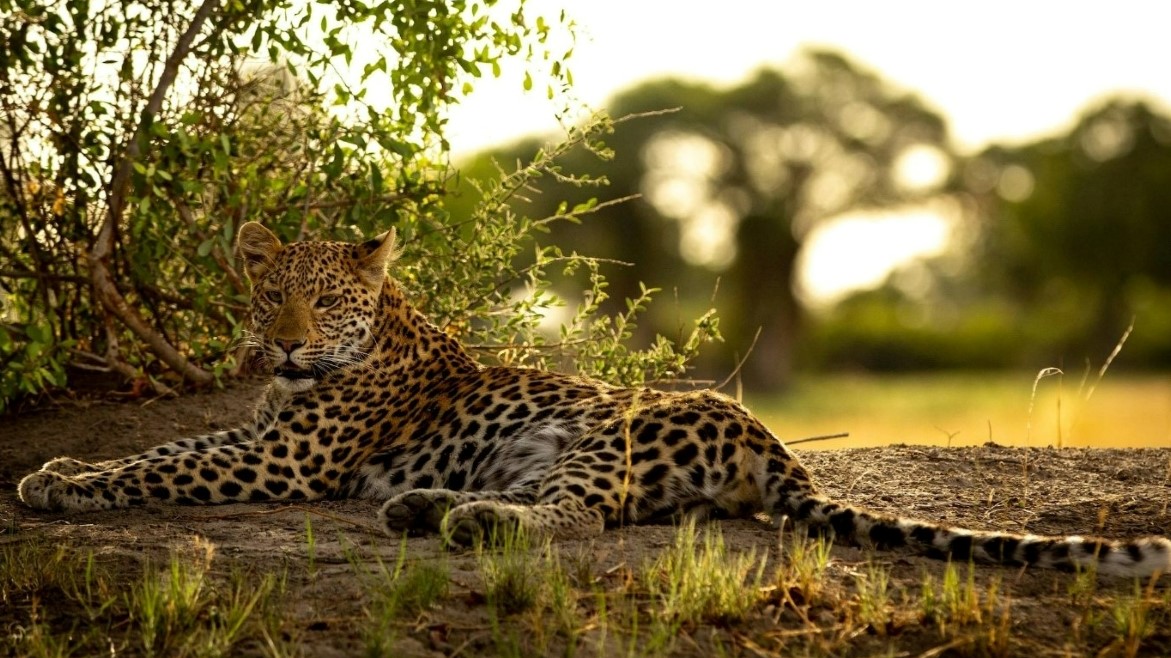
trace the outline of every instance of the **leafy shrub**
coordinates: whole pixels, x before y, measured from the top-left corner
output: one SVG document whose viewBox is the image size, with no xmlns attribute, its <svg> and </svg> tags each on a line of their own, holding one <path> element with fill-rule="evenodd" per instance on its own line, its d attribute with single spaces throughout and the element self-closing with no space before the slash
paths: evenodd
<svg viewBox="0 0 1171 658">
<path fill-rule="evenodd" d="M 594 207 L 589 203 L 546 218 L 524 218 L 507 210 L 507 200 L 540 176 L 562 176 L 555 159 L 577 145 L 608 155 L 598 139 L 610 129 L 605 117 L 570 130 L 565 141 L 487 187 L 482 205 L 470 216 L 452 217 L 444 209 L 453 173 L 444 132 L 446 108 L 472 89 L 474 78 L 510 62 L 526 67 L 526 87 L 546 77 L 551 98 L 568 87 L 573 23 L 563 14 L 554 20 L 528 14 L 524 0 L 393 0 L 381 3 L 292 1 L 83 3 L 21 0 L 0 16 L 0 144 L 0 363 L 0 411 L 24 394 L 68 384 L 66 365 L 113 372 L 150 382 L 160 392 L 185 384 L 209 384 L 234 371 L 232 348 L 245 320 L 247 289 L 233 261 L 232 242 L 239 224 L 259 218 L 285 239 L 356 238 L 397 226 L 406 252 L 397 272 L 432 318 L 499 361 L 542 366 L 559 359 L 614 380 L 633 381 L 678 373 L 702 340 L 714 334 L 714 319 L 704 318 L 691 339 L 656 344 L 648 353 L 628 353 L 620 346 L 645 298 L 634 301 L 629 317 L 598 318 L 592 310 L 606 287 L 597 262 L 534 241 L 551 221 L 577 221 Z M 557 341 L 538 332 L 554 268 L 591 272 L 582 306 Z M 367 94 L 384 88 L 391 92 L 381 108 Z"/>
</svg>

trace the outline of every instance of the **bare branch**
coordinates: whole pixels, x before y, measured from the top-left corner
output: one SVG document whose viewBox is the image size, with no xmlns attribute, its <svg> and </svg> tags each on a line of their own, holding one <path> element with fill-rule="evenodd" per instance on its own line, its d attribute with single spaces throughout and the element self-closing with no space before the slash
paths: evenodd
<svg viewBox="0 0 1171 658">
<path fill-rule="evenodd" d="M 104 307 L 144 341 L 156 355 L 185 378 L 197 383 L 210 383 L 213 379 L 212 374 L 193 364 L 144 320 L 135 308 L 128 304 L 115 283 L 109 269 L 108 260 L 115 248 L 115 232 L 124 215 L 133 164 L 140 158 L 150 128 L 178 74 L 179 67 L 189 54 L 194 40 L 210 17 L 220 8 L 219 0 L 204 0 L 168 57 L 154 89 L 141 113 L 139 125 L 129 139 L 112 175 L 107 199 L 108 211 L 89 257 L 92 278 L 97 296 Z"/>
<path fill-rule="evenodd" d="M 745 354 L 737 363 L 733 370 L 714 390 L 719 391 L 726 387 L 740 372 L 744 364 L 752 353 L 762 332 L 762 327 L 758 327 L 751 343 Z"/>
<path fill-rule="evenodd" d="M 814 442 L 840 438 L 845 438 L 849 437 L 849 433 L 847 432 L 832 434 L 815 436 L 792 441 L 785 441 L 784 443 L 786 447 L 804 443 Z"/>
<path fill-rule="evenodd" d="M 70 275 L 56 274 L 23 270 L 17 270 L 5 269 L 0 271 L 0 278 L 19 279 L 35 279 L 43 281 L 59 281 L 77 284 L 86 284 L 90 280 L 80 275 Z"/>
</svg>

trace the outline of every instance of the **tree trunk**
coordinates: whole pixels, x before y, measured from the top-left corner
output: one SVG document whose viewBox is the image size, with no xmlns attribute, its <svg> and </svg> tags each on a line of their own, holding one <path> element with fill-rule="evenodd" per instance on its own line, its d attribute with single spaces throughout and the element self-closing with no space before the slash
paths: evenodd
<svg viewBox="0 0 1171 658">
<path fill-rule="evenodd" d="M 726 335 L 729 347 L 742 358 L 752 349 L 742 370 L 744 384 L 757 389 L 778 390 L 790 384 L 794 363 L 795 349 L 800 323 L 800 308 L 793 291 L 793 281 L 796 258 L 800 246 L 792 233 L 788 222 L 779 217 L 758 215 L 750 215 L 742 218 L 737 235 L 738 256 L 726 280 L 732 288 L 729 292 L 734 309 L 730 316 L 742 318 L 739 326 L 730 328 Z M 753 348 L 752 341 L 759 328 L 760 333 Z"/>
</svg>

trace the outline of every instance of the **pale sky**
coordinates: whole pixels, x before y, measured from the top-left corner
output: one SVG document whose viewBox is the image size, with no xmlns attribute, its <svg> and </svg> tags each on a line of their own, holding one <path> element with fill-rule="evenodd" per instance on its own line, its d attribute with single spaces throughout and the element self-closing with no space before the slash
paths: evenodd
<svg viewBox="0 0 1171 658">
<path fill-rule="evenodd" d="M 783 66 L 799 48 L 809 45 L 836 49 L 920 97 L 947 117 L 957 145 L 973 151 L 993 141 L 1022 141 L 1069 127 L 1077 114 L 1097 99 L 1118 92 L 1141 95 L 1171 107 L 1171 2 L 1115 0 L 1111 2 L 1052 2 L 1036 0 L 985 0 L 965 3 L 913 0 L 879 2 L 855 1 L 724 0 L 718 3 L 658 0 L 530 0 L 530 12 L 556 16 L 563 7 L 580 25 L 579 40 L 569 64 L 575 78 L 575 95 L 599 109 L 613 93 L 648 79 L 674 75 L 732 86 L 762 66 Z M 522 136 L 557 130 L 552 108 L 539 82 L 532 93 L 523 92 L 521 68 L 506 66 L 504 78 L 478 80 L 476 91 L 452 111 L 449 135 L 455 153 L 466 154 Z M 884 234 L 902 245 L 896 258 L 906 258 L 908 239 L 926 253 L 942 248 L 939 230 L 927 228 L 920 213 L 901 230 L 889 217 L 879 220 L 887 229 L 869 232 L 859 241 L 838 226 L 836 242 L 870 242 Z M 880 279 L 890 268 L 890 257 L 839 275 L 837 281 L 805 282 L 831 296 L 835 290 Z M 807 246 L 806 269 L 815 269 L 813 247 L 831 240 L 814 234 Z"/>
</svg>

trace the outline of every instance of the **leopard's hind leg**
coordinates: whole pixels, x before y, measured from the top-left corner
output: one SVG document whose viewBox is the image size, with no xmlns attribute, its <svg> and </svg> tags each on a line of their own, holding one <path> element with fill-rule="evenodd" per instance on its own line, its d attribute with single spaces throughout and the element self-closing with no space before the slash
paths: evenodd
<svg viewBox="0 0 1171 658">
<path fill-rule="evenodd" d="M 451 509 L 444 527 L 452 542 L 469 543 L 502 525 L 520 527 L 531 533 L 557 537 L 589 537 L 601 533 L 606 527 L 686 515 L 705 516 L 748 516 L 762 510 L 760 490 L 748 465 L 755 457 L 744 438 L 749 417 L 740 405 L 716 393 L 700 392 L 695 394 L 659 397 L 587 433 L 567 448 L 542 481 L 535 505 L 509 504 L 488 500 L 469 503 Z"/>
</svg>

